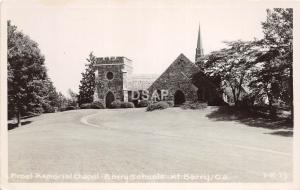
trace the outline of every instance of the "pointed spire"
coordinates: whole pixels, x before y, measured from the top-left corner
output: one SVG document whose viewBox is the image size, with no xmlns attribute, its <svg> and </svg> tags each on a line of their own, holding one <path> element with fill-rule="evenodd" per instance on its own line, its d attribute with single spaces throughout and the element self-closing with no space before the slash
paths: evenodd
<svg viewBox="0 0 300 190">
<path fill-rule="evenodd" d="M 201 49 L 202 47 L 202 43 L 201 36 L 200 23 L 199 25 L 198 34 L 197 45 L 197 49 Z"/>
<path fill-rule="evenodd" d="M 199 24 L 198 34 L 197 45 L 195 58 L 195 62 L 197 62 L 198 59 L 204 55 L 203 51 L 202 42 L 201 36 L 200 23 Z"/>
</svg>

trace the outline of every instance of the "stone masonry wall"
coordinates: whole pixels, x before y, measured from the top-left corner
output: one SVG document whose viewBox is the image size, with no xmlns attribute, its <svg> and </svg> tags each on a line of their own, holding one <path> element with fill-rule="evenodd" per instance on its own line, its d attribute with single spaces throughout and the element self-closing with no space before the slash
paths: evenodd
<svg viewBox="0 0 300 190">
<path fill-rule="evenodd" d="M 166 99 L 167 100 L 173 101 L 175 92 L 178 90 L 182 91 L 184 93 L 186 101 L 196 101 L 197 99 L 197 87 L 193 85 L 192 80 L 192 75 L 199 71 L 198 67 L 182 54 L 181 53 L 178 57 L 166 70 L 148 89 L 151 96 L 155 90 L 168 90 L 169 94 Z"/>
<path fill-rule="evenodd" d="M 114 96 L 115 100 L 126 101 L 127 97 L 127 93 L 126 89 L 128 78 L 131 74 L 132 73 L 131 60 L 128 59 L 124 57 L 107 57 L 103 58 L 97 58 L 96 70 L 95 75 L 96 73 L 95 81 L 96 79 L 96 86 L 94 98 L 94 101 L 98 101 L 102 102 L 105 106 L 106 108 L 106 103 L 105 99 L 108 92 L 112 92 Z M 107 76 L 108 71 L 113 73 L 113 79 L 109 80 Z"/>
<path fill-rule="evenodd" d="M 114 95 L 115 99 L 122 100 L 123 98 L 123 82 L 122 69 L 122 65 L 103 65 L 98 67 L 98 74 L 96 82 L 97 89 L 98 99 L 105 104 L 105 99 L 106 95 L 110 90 Z M 112 80 L 108 80 L 106 77 L 106 75 L 108 72 L 112 72 L 114 76 Z"/>
</svg>

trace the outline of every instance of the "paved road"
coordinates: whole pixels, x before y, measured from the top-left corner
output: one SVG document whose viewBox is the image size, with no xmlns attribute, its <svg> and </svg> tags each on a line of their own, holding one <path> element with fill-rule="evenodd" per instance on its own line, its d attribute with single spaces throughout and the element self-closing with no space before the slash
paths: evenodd
<svg viewBox="0 0 300 190">
<path fill-rule="evenodd" d="M 248 126 L 237 121 L 216 121 L 205 116 L 213 112 L 216 108 L 208 108 L 204 110 L 183 110 L 179 108 L 172 108 L 166 110 L 147 112 L 143 109 L 111 110 L 78 110 L 59 113 L 47 114 L 31 119 L 32 123 L 9 131 L 9 172 L 10 182 L 141 182 L 281 182 L 292 181 L 292 137 L 272 135 L 273 130 Z"/>
</svg>

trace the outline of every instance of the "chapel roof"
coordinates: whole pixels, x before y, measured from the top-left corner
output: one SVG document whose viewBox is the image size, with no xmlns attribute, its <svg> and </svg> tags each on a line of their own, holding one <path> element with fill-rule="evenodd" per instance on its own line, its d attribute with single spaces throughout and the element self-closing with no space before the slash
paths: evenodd
<svg viewBox="0 0 300 190">
<path fill-rule="evenodd" d="M 133 75 L 129 81 L 128 82 L 128 87 L 127 85 L 128 90 L 136 90 L 134 91 L 140 90 L 144 90 L 148 89 L 151 85 L 158 77 L 158 75 L 152 74 L 141 74 L 137 75 Z"/>
</svg>

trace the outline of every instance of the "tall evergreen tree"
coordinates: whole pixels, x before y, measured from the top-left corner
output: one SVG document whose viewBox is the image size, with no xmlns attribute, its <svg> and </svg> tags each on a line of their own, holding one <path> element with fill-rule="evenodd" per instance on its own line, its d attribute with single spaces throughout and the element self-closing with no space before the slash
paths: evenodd
<svg viewBox="0 0 300 190">
<path fill-rule="evenodd" d="M 85 70 L 82 74 L 82 78 L 80 82 L 79 89 L 78 102 L 80 105 L 84 103 L 89 103 L 93 102 L 93 98 L 95 86 L 95 72 L 94 65 L 96 62 L 96 58 L 93 54 L 93 52 L 92 51 L 89 55 L 89 57 L 87 60 L 88 63 L 84 66 L 86 66 Z"/>
</svg>

